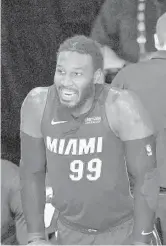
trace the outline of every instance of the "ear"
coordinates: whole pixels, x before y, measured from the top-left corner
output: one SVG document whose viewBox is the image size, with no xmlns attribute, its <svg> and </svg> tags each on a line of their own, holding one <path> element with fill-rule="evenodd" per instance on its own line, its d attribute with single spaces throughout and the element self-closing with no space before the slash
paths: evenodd
<svg viewBox="0 0 166 246">
<path fill-rule="evenodd" d="M 155 33 L 154 36 L 155 48 L 158 50 L 162 50 L 164 46 L 164 41 L 162 36 L 158 35 Z"/>
<path fill-rule="evenodd" d="M 94 84 L 104 84 L 104 82 L 105 78 L 104 73 L 101 69 L 97 69 L 94 74 Z"/>
</svg>

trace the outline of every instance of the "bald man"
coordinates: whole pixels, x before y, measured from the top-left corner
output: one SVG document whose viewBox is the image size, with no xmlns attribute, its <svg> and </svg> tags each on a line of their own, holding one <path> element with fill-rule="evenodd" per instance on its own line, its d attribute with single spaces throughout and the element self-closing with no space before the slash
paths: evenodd
<svg viewBox="0 0 166 246">
<path fill-rule="evenodd" d="M 160 196 L 159 205 L 157 213 L 161 220 L 162 231 L 163 231 L 164 244 L 166 244 L 166 12 L 158 19 L 156 27 L 156 34 L 154 35 L 155 41 L 155 45 L 158 51 L 154 53 L 147 62 L 141 62 L 137 64 L 131 65 L 123 69 L 115 78 L 112 83 L 113 86 L 120 88 L 128 89 L 134 91 L 139 97 L 144 105 L 151 115 L 154 124 L 157 131 L 157 164 L 159 168 L 160 174 Z"/>
</svg>

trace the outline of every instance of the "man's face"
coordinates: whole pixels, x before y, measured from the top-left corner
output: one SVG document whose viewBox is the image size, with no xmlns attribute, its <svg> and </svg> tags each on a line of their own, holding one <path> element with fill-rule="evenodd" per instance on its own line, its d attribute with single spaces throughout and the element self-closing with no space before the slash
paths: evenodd
<svg viewBox="0 0 166 246">
<path fill-rule="evenodd" d="M 89 55 L 85 54 L 81 54 L 77 52 L 69 51 L 64 51 L 60 52 L 57 59 L 57 63 L 56 70 L 54 78 L 54 82 L 56 86 L 58 93 L 60 101 L 62 104 L 70 108 L 74 108 L 79 105 L 84 103 L 85 100 L 89 98 L 93 95 L 94 85 L 94 73 L 92 57 Z"/>
</svg>

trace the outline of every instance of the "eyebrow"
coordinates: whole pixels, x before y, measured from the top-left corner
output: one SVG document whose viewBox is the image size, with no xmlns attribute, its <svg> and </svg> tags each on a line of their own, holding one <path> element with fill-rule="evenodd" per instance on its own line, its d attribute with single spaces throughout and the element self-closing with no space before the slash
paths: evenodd
<svg viewBox="0 0 166 246">
<path fill-rule="evenodd" d="M 80 70 L 84 70 L 84 68 L 82 67 L 73 67 L 72 69 Z M 57 64 L 57 67 L 64 67 L 60 64 Z"/>
</svg>

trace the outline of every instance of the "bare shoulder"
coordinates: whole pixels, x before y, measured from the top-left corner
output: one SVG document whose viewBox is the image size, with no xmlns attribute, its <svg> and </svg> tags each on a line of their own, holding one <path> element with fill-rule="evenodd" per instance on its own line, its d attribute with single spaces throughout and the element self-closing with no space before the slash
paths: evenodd
<svg viewBox="0 0 166 246">
<path fill-rule="evenodd" d="M 109 125 L 113 132 L 119 137 L 118 124 L 118 113 L 116 105 L 115 107 L 116 103 L 116 102 L 120 95 L 121 91 L 120 89 L 115 88 L 111 88 L 108 93 L 108 94 L 105 104 L 106 115 L 108 120 Z"/>
<path fill-rule="evenodd" d="M 18 166 L 10 161 L 3 159 L 1 159 L 1 170 L 7 173 L 12 173 L 10 172 L 14 173 L 18 173 L 18 168 L 19 170 Z"/>
<path fill-rule="evenodd" d="M 44 103 L 43 100 L 45 101 L 46 100 L 49 87 L 37 87 L 33 89 L 32 89 L 27 95 L 22 105 L 24 108 L 24 105 L 28 105 L 27 104 L 31 106 L 39 106 L 43 104 Z"/>
<path fill-rule="evenodd" d="M 1 166 L 2 180 L 2 184 L 5 188 L 5 186 L 10 187 L 11 187 L 11 185 L 15 186 L 19 186 L 19 170 L 18 166 L 11 162 L 7 160 L 1 159 Z"/>
<path fill-rule="evenodd" d="M 38 125 L 42 122 L 41 121 L 45 106 L 47 98 L 49 87 L 37 87 L 33 89 L 32 89 L 25 98 L 21 108 L 21 127 L 20 125 L 21 131 L 22 131 L 30 135 L 33 134 L 33 127 L 35 131 L 35 124 Z"/>
<path fill-rule="evenodd" d="M 146 105 L 143 105 L 138 97 L 134 92 L 127 90 L 112 88 L 110 89 L 106 102 L 106 108 L 107 116 L 109 120 L 110 124 L 112 124 L 121 139 L 125 141 L 126 140 L 140 139 L 151 135 L 154 133 L 154 128 L 148 112 L 146 109 Z"/>
</svg>

